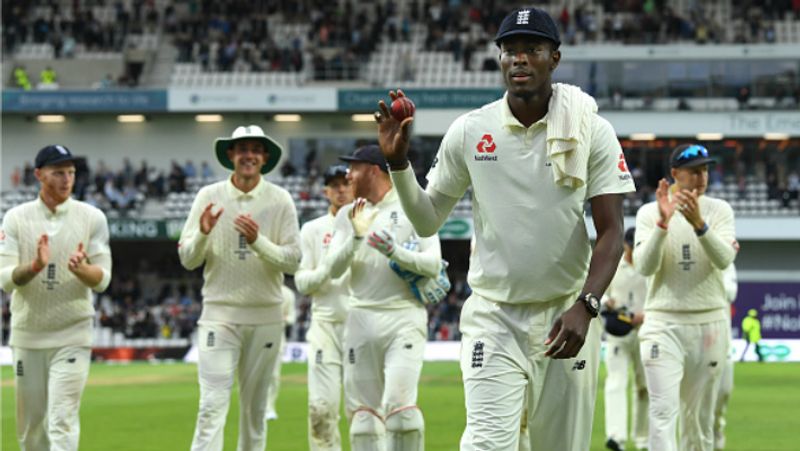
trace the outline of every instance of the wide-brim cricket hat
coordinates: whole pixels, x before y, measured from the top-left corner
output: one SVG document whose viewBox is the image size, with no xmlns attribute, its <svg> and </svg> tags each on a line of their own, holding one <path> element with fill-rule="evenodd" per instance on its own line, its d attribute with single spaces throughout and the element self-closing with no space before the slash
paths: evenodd
<svg viewBox="0 0 800 451">
<path fill-rule="evenodd" d="M 557 48 L 561 43 L 558 27 L 552 17 L 546 11 L 533 7 L 527 7 L 518 9 L 513 11 L 504 18 L 499 27 L 494 40 L 497 46 L 500 46 L 501 42 L 509 37 L 517 35 L 525 35 L 542 37 L 554 42 Z"/>
<path fill-rule="evenodd" d="M 222 166 L 230 170 L 234 170 L 233 162 L 228 157 L 227 152 L 232 146 L 235 141 L 245 139 L 254 139 L 262 142 L 267 153 L 267 158 L 265 163 L 260 170 L 261 174 L 266 174 L 275 168 L 280 160 L 283 150 L 279 143 L 272 138 L 265 134 L 262 128 L 256 125 L 249 125 L 247 126 L 240 126 L 235 129 L 231 137 L 220 137 L 215 140 L 214 147 L 217 159 Z"/>
</svg>

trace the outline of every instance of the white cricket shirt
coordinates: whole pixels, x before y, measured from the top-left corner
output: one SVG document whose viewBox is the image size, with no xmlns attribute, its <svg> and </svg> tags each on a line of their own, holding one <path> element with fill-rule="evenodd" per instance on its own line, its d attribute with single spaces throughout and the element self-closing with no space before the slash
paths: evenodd
<svg viewBox="0 0 800 451">
<path fill-rule="evenodd" d="M 107 288 L 111 277 L 111 255 L 109 245 L 109 231 L 105 215 L 98 209 L 84 202 L 68 199 L 52 211 L 38 198 L 13 208 L 6 213 L 0 233 L 0 256 L 2 260 L 0 275 L 3 290 L 11 292 L 11 328 L 10 345 L 25 348 L 51 348 L 69 346 L 91 346 L 91 328 L 94 315 L 92 291 L 102 292 Z M 35 261 L 39 237 L 47 233 L 50 255 L 48 265 L 28 283 L 23 286 L 16 286 L 11 278 L 15 266 Z M 90 263 L 99 265 L 103 272 L 103 278 L 97 286 L 89 288 L 68 269 L 69 256 L 78 250 L 79 242 L 83 244 Z"/>
<path fill-rule="evenodd" d="M 723 278 L 723 270 L 733 262 L 738 244 L 735 239 L 734 216 L 733 211 L 728 202 L 703 195 L 698 198 L 701 214 L 710 229 L 699 238 L 693 228 L 679 211 L 669 221 L 667 231 L 657 226 L 660 216 L 656 202 L 649 203 L 641 207 L 637 214 L 635 242 L 633 261 L 637 271 L 649 277 L 645 307 L 647 318 L 657 318 L 672 322 L 687 323 L 702 323 L 725 319 L 725 309 L 729 308 Z"/>
<path fill-rule="evenodd" d="M 547 153 L 546 138 L 547 116 L 526 128 L 512 114 L 505 98 L 460 116 L 449 128 L 441 143 L 436 159 L 428 175 L 429 187 L 450 197 L 460 198 L 471 184 L 473 191 L 473 210 L 476 238 L 476 251 L 471 256 L 468 283 L 479 296 L 495 301 L 515 303 L 545 302 L 579 291 L 585 282 L 591 254 L 590 243 L 584 221 L 584 204 L 586 200 L 599 195 L 635 191 L 634 185 L 614 130 L 606 120 L 595 114 L 591 118 L 591 141 L 586 185 L 576 189 L 556 185 Z"/>
<path fill-rule="evenodd" d="M 631 312 L 642 312 L 644 309 L 644 304 L 647 291 L 646 282 L 646 278 L 637 271 L 634 266 L 626 261 L 624 257 L 621 259 L 614 277 L 607 290 L 606 295 L 615 301 L 615 308 L 625 307 Z"/>
<path fill-rule="evenodd" d="M 182 265 L 191 271 L 204 263 L 203 308 L 200 321 L 216 321 L 237 324 L 266 324 L 282 322 L 281 305 L 283 301 L 283 273 L 294 273 L 298 266 L 300 258 L 299 232 L 296 211 L 291 195 L 284 189 L 262 179 L 248 194 L 241 191 L 229 179 L 202 188 L 196 196 L 179 241 L 179 254 Z M 234 228 L 234 219 L 241 214 L 249 214 L 259 226 L 259 236 L 252 245 Z M 201 233 L 199 219 L 208 203 L 215 203 L 211 213 L 216 213 L 221 206 L 224 210 L 216 225 L 207 236 Z"/>
<path fill-rule="evenodd" d="M 328 252 L 332 240 L 334 229 L 334 215 L 329 212 L 325 215 L 305 223 L 300 231 L 302 256 L 299 268 L 295 275 L 295 284 L 301 293 L 311 295 L 312 299 L 312 318 L 327 321 L 342 322 L 346 320 L 349 292 L 349 271 L 339 278 L 331 279 L 330 274 L 330 269 L 321 263 Z"/>
<path fill-rule="evenodd" d="M 367 245 L 366 241 L 370 233 L 385 229 L 394 234 L 396 246 L 411 240 L 418 240 L 418 252 L 413 252 L 411 269 L 416 273 L 432 277 L 438 275 L 441 265 L 441 250 L 438 236 L 423 238 L 418 237 L 402 209 L 396 191 L 392 189 L 375 205 L 367 204 L 365 213 L 372 209 L 377 209 L 378 213 L 364 238 L 358 240 L 354 239 L 354 232 L 349 217 L 352 208 L 351 204 L 340 209 L 336 216 L 334 224 L 334 233 L 330 254 L 327 258 L 331 264 L 332 275 L 337 276 L 350 268 L 350 307 L 362 307 L 384 309 L 423 308 L 422 304 L 412 294 L 407 283 L 398 276 L 389 266 L 390 259 L 377 250 Z"/>
</svg>

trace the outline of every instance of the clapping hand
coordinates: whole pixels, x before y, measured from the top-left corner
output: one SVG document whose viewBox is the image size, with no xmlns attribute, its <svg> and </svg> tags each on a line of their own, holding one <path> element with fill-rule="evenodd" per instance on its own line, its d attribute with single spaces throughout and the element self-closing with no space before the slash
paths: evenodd
<svg viewBox="0 0 800 451">
<path fill-rule="evenodd" d="M 200 218 L 200 230 L 204 235 L 208 235 L 215 226 L 224 210 L 222 207 L 215 215 L 211 211 L 214 205 L 213 203 L 209 203 L 204 210 Z"/>
<path fill-rule="evenodd" d="M 363 238 L 374 220 L 378 212 L 376 208 L 369 211 L 365 211 L 367 201 L 363 198 L 359 198 L 354 201 L 353 207 L 350 212 L 349 218 L 353 227 L 355 236 L 357 238 Z"/>
</svg>

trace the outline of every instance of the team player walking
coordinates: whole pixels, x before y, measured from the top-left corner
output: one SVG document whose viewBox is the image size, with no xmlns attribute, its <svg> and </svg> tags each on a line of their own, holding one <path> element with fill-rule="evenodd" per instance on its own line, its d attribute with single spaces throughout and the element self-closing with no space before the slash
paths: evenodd
<svg viewBox="0 0 800 451">
<path fill-rule="evenodd" d="M 649 402 L 647 445 L 650 450 L 714 449 L 714 407 L 730 341 L 723 270 L 732 264 L 737 250 L 732 209 L 726 202 L 704 196 L 711 159 L 706 148 L 696 144 L 677 147 L 670 157 L 672 185 L 662 179 L 653 202 L 641 208 L 623 260 L 622 195 L 635 190 L 613 127 L 598 114 L 595 100 L 575 87 L 550 82 L 561 59 L 558 27 L 544 11 L 524 7 L 503 20 L 496 37 L 506 92 L 503 98 L 459 117 L 446 132 L 423 189 L 419 186 L 407 158 L 413 118 L 396 121 L 382 101 L 377 114 L 379 146 L 364 145 L 323 174 L 330 212 L 299 229 L 296 209 L 289 193 L 261 177 L 277 166 L 283 149 L 257 125 L 238 127 L 229 138 L 219 138 L 213 147 L 220 164 L 233 171 L 229 179 L 203 188 L 196 197 L 179 242 L 180 262 L 189 270 L 204 265 L 203 310 L 198 327 L 200 400 L 192 450 L 219 450 L 234 379 L 238 375 L 240 395 L 239 450 L 264 450 L 267 441 L 266 410 L 270 382 L 283 340 L 283 273 L 294 274 L 298 291 L 313 298 L 309 361 L 308 439 L 311 450 L 341 450 L 338 426 L 342 385 L 352 450 L 422 451 L 426 426 L 416 398 L 426 336 L 428 298 L 408 278 L 436 279 L 443 268 L 437 231 L 468 187 L 472 186 L 476 249 L 471 255 L 469 281 L 473 292 L 463 308 L 461 361 L 467 416 L 460 450 L 510 450 L 525 440 L 531 449 L 589 449 L 599 366 L 600 302 L 616 273 L 607 298 L 617 305 L 629 303 L 638 329 L 622 340 L 610 339 L 609 367 L 617 354 L 631 364 L 641 361 Z M 101 212 L 69 198 L 74 180 L 74 158 L 64 146 L 48 146 L 36 156 L 37 176 L 43 186 L 38 200 L 9 210 L 0 231 L 0 281 L 4 290 L 12 292 L 12 333 L 17 393 L 17 434 L 21 449 L 78 449 L 78 403 L 90 368 L 91 290 L 104 291 L 112 277 L 107 225 Z M 624 449 L 626 421 L 607 420 L 608 445 Z M 592 252 L 585 227 L 583 207 L 588 200 L 598 238 Z M 644 432 L 634 432 L 637 447 L 644 447 Z M 622 382 L 608 397 L 625 393 Z M 647 278 L 645 291 L 635 272 Z"/>
</svg>

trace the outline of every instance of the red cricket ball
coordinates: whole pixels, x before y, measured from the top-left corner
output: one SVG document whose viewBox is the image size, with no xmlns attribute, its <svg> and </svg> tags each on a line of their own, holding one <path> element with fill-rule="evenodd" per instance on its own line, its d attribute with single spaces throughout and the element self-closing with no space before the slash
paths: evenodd
<svg viewBox="0 0 800 451">
<path fill-rule="evenodd" d="M 398 97 L 392 102 L 391 107 L 391 113 L 392 117 L 399 121 L 403 121 L 405 118 L 414 116 L 415 110 L 415 106 L 413 102 L 409 98 L 405 97 Z"/>
</svg>

